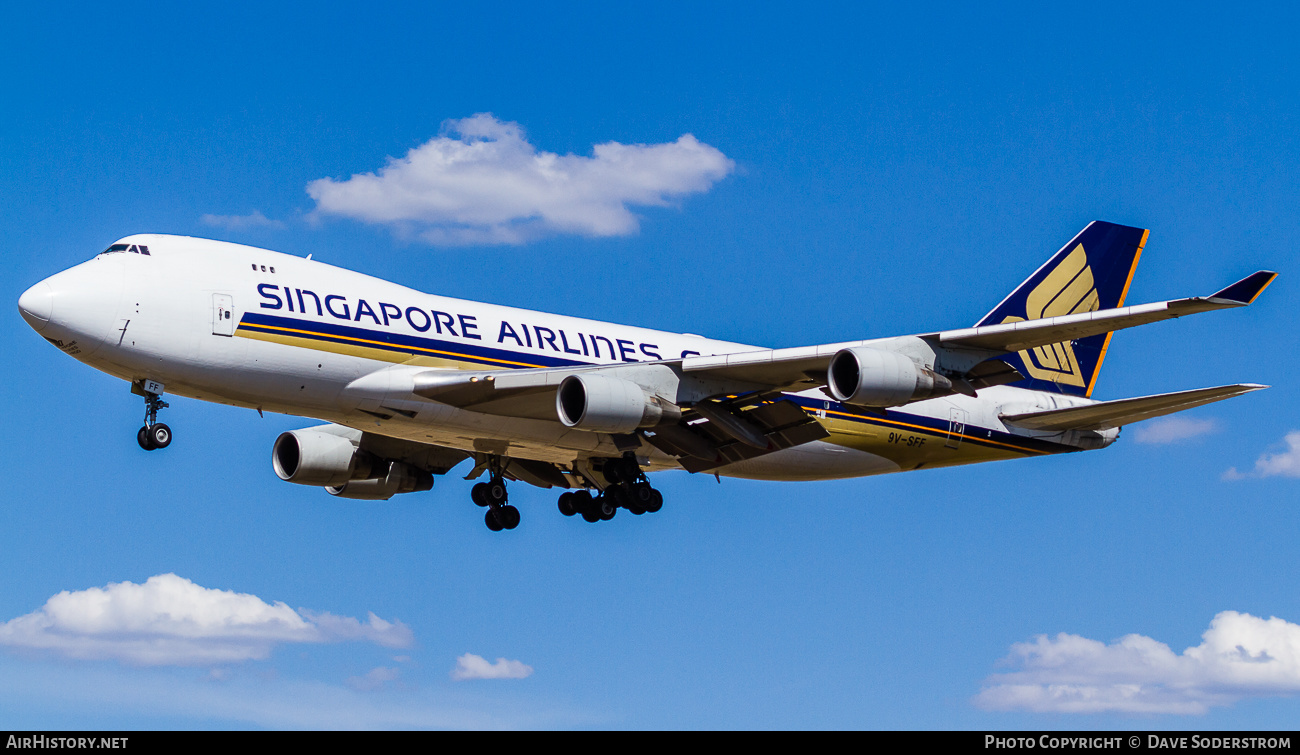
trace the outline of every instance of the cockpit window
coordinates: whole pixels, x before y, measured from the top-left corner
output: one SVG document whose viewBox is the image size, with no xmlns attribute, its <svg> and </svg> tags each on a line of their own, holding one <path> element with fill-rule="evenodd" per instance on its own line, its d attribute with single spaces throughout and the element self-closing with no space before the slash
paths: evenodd
<svg viewBox="0 0 1300 755">
<path fill-rule="evenodd" d="M 122 252 L 135 253 L 147 256 L 151 256 L 147 246 L 143 245 L 113 244 L 101 253 L 104 254 Z"/>
</svg>

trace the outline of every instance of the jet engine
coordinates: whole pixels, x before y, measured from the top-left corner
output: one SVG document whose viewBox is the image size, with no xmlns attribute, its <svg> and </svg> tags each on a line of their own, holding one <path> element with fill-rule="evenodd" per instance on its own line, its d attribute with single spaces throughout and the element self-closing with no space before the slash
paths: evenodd
<svg viewBox="0 0 1300 755">
<path fill-rule="evenodd" d="M 340 485 L 325 487 L 328 493 L 343 498 L 369 500 L 387 500 L 397 494 L 430 490 L 435 482 L 432 474 L 401 462 L 390 462 L 386 476 L 370 479 L 351 480 Z"/>
<path fill-rule="evenodd" d="M 579 373 L 567 376 L 561 383 L 556 395 L 556 406 L 558 417 L 565 426 L 588 431 L 612 433 L 628 433 L 638 428 L 655 426 L 668 415 L 679 414 L 680 410 L 675 405 L 648 394 L 639 384 L 623 379 L 599 374 Z"/>
<path fill-rule="evenodd" d="M 278 437 L 273 448 L 273 466 L 278 478 L 293 483 L 316 486 L 344 486 L 353 480 L 364 480 L 385 471 L 371 454 L 357 449 L 348 438 L 308 429 L 285 432 Z"/>
<path fill-rule="evenodd" d="M 827 385 L 835 399 L 850 405 L 881 407 L 899 406 L 911 402 L 954 393 L 953 385 L 949 379 L 923 366 L 919 366 L 910 359 L 898 353 L 860 346 L 843 349 L 832 358 L 828 372 Z"/>
</svg>

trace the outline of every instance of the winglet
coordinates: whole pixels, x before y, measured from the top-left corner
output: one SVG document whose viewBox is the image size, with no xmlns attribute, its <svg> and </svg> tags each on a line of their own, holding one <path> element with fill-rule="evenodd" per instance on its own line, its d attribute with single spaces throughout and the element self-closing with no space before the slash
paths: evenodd
<svg viewBox="0 0 1300 755">
<path fill-rule="evenodd" d="M 1277 277 L 1277 273 L 1270 271 L 1258 271 L 1211 295 L 1211 299 L 1223 299 L 1244 304 L 1251 304 L 1273 280 Z"/>
</svg>

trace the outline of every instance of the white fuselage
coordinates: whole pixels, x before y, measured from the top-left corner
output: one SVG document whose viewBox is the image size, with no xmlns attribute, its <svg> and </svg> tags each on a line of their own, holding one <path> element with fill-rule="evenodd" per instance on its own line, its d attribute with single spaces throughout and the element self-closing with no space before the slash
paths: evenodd
<svg viewBox="0 0 1300 755">
<path fill-rule="evenodd" d="M 117 242 L 149 249 L 147 254 L 130 251 L 107 252 L 34 285 L 19 302 L 24 317 L 44 337 L 82 362 L 133 383 L 149 379 L 164 384 L 168 393 L 249 408 L 321 419 L 377 434 L 465 450 L 499 452 L 564 465 L 586 457 L 620 455 L 608 435 L 566 427 L 559 420 L 525 419 L 480 413 L 421 398 L 399 387 L 389 389 L 382 376 L 397 366 L 477 370 L 645 362 L 758 350 L 753 346 L 437 296 L 319 262 L 235 244 L 178 236 L 138 235 Z M 1081 404 L 1087 400 L 997 386 L 972 397 L 958 395 L 914 403 L 878 421 L 934 438 L 931 449 L 953 440 L 1011 448 L 1019 442 L 1038 444 L 1034 454 L 1078 449 L 1067 433 L 1036 433 L 1008 427 L 998 417 L 1007 406 L 1022 412 Z M 839 478 L 1024 455 L 1029 452 L 915 464 L 906 453 L 874 453 L 875 441 L 840 442 L 854 431 L 832 429 L 832 437 L 721 468 L 720 474 L 771 479 Z M 793 396 L 821 421 L 833 422 L 842 409 L 816 390 Z M 678 468 L 674 458 L 646 447 L 648 469 Z"/>
</svg>

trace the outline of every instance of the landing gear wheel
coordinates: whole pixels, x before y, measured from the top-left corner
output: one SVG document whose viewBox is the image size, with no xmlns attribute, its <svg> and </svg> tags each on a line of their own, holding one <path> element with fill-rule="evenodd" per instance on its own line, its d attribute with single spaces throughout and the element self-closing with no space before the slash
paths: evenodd
<svg viewBox="0 0 1300 755">
<path fill-rule="evenodd" d="M 480 464 L 487 467 L 490 476 L 487 481 L 475 484 L 471 490 L 471 499 L 478 505 L 487 509 L 484 516 L 486 526 L 494 532 L 517 527 L 520 521 L 519 511 L 507 503 L 508 493 L 504 479 L 504 469 L 508 462 L 495 455 L 490 455 L 483 459 L 478 460 Z"/>
<path fill-rule="evenodd" d="M 635 515 L 641 515 L 645 513 L 649 497 L 647 490 L 649 486 L 644 483 L 639 483 L 634 485 L 627 491 L 623 494 L 621 504 Z"/>
<path fill-rule="evenodd" d="M 146 410 L 144 420 L 144 426 L 137 432 L 137 441 L 141 448 L 150 451 L 165 448 L 171 443 L 173 437 L 170 428 L 165 424 L 157 422 L 158 411 L 169 406 L 166 401 L 162 401 L 158 393 L 146 392 L 138 385 L 133 385 L 133 392 L 141 393 L 145 398 Z M 153 381 L 144 381 L 144 386 L 149 384 Z"/>
<path fill-rule="evenodd" d="M 605 521 L 612 520 L 617 512 L 618 507 L 611 501 L 604 497 L 596 501 L 596 511 L 599 519 Z"/>
<path fill-rule="evenodd" d="M 646 505 L 646 511 L 650 513 L 658 512 L 662 508 L 663 502 L 663 496 L 658 490 L 651 488 L 650 491 L 650 500 Z"/>
<path fill-rule="evenodd" d="M 566 517 L 570 517 L 578 513 L 579 510 L 575 502 L 576 494 L 572 492 L 566 492 L 560 495 L 558 502 L 558 507 L 561 513 Z"/>
<path fill-rule="evenodd" d="M 646 481 L 633 486 L 630 497 L 637 507 L 644 511 L 648 510 L 654 495 L 654 490 Z"/>
<path fill-rule="evenodd" d="M 170 445 L 173 436 L 169 426 L 163 423 L 157 423 L 148 429 L 149 439 L 155 449 L 163 449 Z"/>
<path fill-rule="evenodd" d="M 573 496 L 571 500 L 574 508 L 587 522 L 593 523 L 599 520 L 599 515 L 596 509 L 595 500 L 589 491 L 582 490 L 572 494 Z"/>
</svg>

